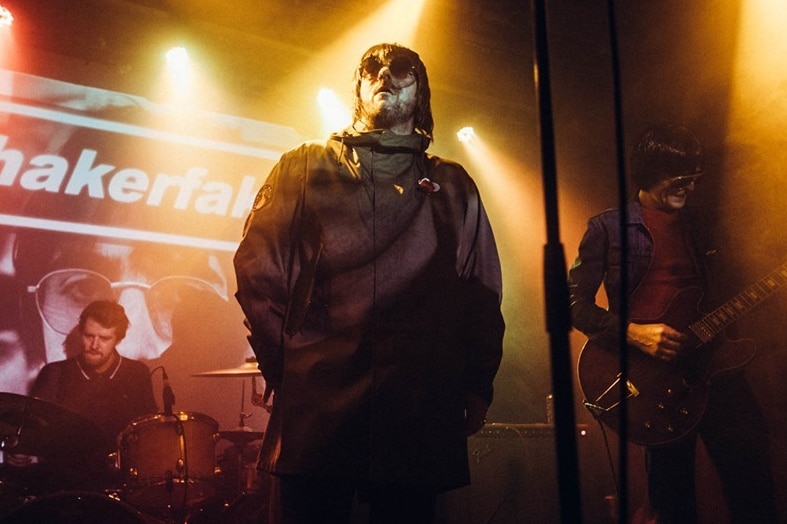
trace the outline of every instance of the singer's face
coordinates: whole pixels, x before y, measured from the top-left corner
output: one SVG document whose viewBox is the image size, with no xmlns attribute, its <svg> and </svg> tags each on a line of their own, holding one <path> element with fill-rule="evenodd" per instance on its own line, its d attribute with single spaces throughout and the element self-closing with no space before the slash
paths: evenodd
<svg viewBox="0 0 787 524">
<path fill-rule="evenodd" d="M 412 130 L 417 101 L 417 79 L 412 67 L 395 67 L 389 63 L 379 64 L 370 71 L 364 70 L 362 65 L 360 89 L 359 93 L 362 111 L 362 120 L 369 129 L 389 129 L 402 134 L 409 134 Z"/>
<path fill-rule="evenodd" d="M 98 322 L 92 318 L 88 318 L 85 323 L 82 333 L 82 338 L 83 350 L 82 357 L 84 362 L 98 373 L 102 373 L 106 371 L 116 362 L 115 357 L 116 353 L 115 348 L 118 342 L 118 337 L 115 327 L 108 328 L 103 326 Z"/>
</svg>

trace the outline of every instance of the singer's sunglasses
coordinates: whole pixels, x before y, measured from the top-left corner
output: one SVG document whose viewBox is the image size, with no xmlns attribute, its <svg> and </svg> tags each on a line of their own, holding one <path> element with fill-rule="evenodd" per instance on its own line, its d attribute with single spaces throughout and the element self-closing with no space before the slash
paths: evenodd
<svg viewBox="0 0 787 524">
<path fill-rule="evenodd" d="M 84 269 L 62 269 L 48 273 L 34 286 L 28 286 L 27 291 L 35 294 L 36 306 L 43 321 L 56 332 L 66 335 L 77 325 L 81 312 L 87 305 L 96 300 L 117 300 L 120 292 L 125 289 L 137 289 L 144 293 L 152 324 L 158 334 L 167 337 L 171 336 L 172 328 L 171 323 L 172 317 L 179 304 L 205 296 L 197 293 L 209 293 L 227 302 L 227 296 L 210 283 L 198 278 L 187 276 L 168 276 L 151 284 L 125 281 L 113 282 L 100 273 Z"/>
<path fill-rule="evenodd" d="M 361 76 L 369 78 L 377 78 L 382 68 L 387 66 L 392 77 L 399 79 L 404 79 L 412 75 L 417 77 L 416 68 L 409 57 L 403 56 L 395 57 L 389 60 L 376 55 L 372 55 L 363 59 L 359 68 Z"/>
</svg>

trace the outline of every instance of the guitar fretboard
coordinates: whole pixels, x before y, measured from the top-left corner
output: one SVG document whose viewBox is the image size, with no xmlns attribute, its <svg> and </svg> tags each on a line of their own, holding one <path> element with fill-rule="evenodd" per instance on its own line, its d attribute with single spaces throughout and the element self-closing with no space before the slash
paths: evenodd
<svg viewBox="0 0 787 524">
<path fill-rule="evenodd" d="M 726 302 L 688 327 L 704 342 L 707 342 L 740 317 L 771 296 L 780 288 L 787 283 L 787 261 L 779 267 Z"/>
</svg>

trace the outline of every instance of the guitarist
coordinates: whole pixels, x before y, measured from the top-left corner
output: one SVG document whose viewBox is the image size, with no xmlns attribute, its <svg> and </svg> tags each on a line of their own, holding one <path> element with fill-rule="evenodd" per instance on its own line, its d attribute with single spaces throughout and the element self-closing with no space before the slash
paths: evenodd
<svg viewBox="0 0 787 524">
<path fill-rule="evenodd" d="M 629 318 L 657 319 L 679 291 L 689 286 L 706 287 L 706 265 L 702 255 L 714 251 L 701 249 L 697 237 L 706 232 L 693 226 L 684 205 L 703 175 L 703 152 L 699 139 L 687 128 L 670 123 L 647 128 L 635 147 L 631 165 L 631 176 L 636 196 L 627 208 Z M 645 446 L 649 503 L 658 523 L 692 523 L 698 520 L 695 490 L 695 450 L 697 435 L 701 438 L 718 472 L 733 522 L 776 523 L 774 495 L 769 463 L 767 433 L 759 406 L 742 372 L 731 372 L 719 376 L 710 384 L 708 404 L 696 429 L 683 439 L 661 446 Z M 580 244 L 577 257 L 569 271 L 572 324 L 593 342 L 608 348 L 617 348 L 620 325 L 620 213 L 616 210 L 609 210 L 591 218 Z M 650 358 L 671 363 L 680 358 L 682 347 L 689 337 L 672 326 L 657 321 L 652 323 L 629 322 L 625 333 L 630 351 L 641 351 Z M 596 294 L 602 284 L 608 297 L 609 309 L 603 308 L 596 303 Z"/>
</svg>

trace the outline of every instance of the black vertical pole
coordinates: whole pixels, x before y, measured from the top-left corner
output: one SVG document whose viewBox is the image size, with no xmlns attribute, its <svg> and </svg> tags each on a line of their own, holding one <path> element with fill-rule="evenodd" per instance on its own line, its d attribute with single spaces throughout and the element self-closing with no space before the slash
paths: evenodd
<svg viewBox="0 0 787 524">
<path fill-rule="evenodd" d="M 560 242 L 557 202 L 556 168 L 549 74 L 548 46 L 544 0 L 532 0 L 534 47 L 534 77 L 539 109 L 539 117 L 541 140 L 541 151 L 547 230 L 547 241 L 544 252 L 544 268 L 547 329 L 550 336 L 551 363 L 555 418 L 559 496 L 561 523 L 581 524 L 582 514 L 579 482 L 572 371 L 569 338 L 571 328 L 566 269 L 563 246 Z"/>
<path fill-rule="evenodd" d="M 629 313 L 629 281 L 627 271 L 621 271 L 619 301 L 620 330 L 618 343 L 620 351 L 619 356 L 620 375 L 619 388 L 620 399 L 619 414 L 619 429 L 618 500 L 617 514 L 619 522 L 625 522 L 628 517 L 629 494 L 627 478 L 628 466 L 628 375 L 627 329 Z M 622 102 L 616 18 L 614 0 L 607 0 L 613 83 L 613 97 L 615 126 L 616 158 L 619 193 L 619 228 L 620 232 L 621 268 L 628 268 L 629 249 L 627 228 L 628 222 L 627 206 L 628 202 L 625 162 L 625 148 L 623 136 Z"/>
</svg>

